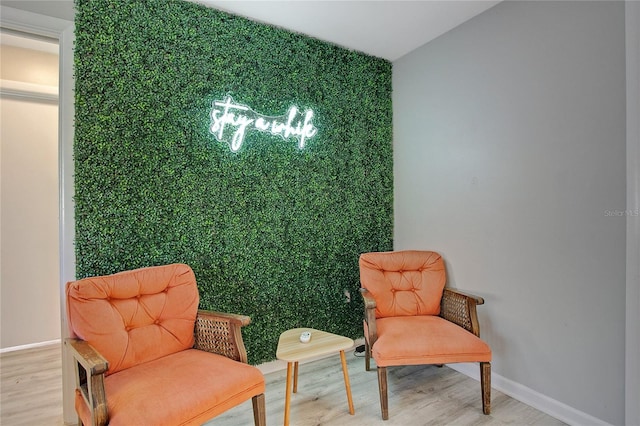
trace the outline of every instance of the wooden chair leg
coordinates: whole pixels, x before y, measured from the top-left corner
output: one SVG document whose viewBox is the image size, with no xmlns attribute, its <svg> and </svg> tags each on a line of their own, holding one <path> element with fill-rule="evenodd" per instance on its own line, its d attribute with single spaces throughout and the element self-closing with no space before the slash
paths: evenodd
<svg viewBox="0 0 640 426">
<path fill-rule="evenodd" d="M 365 369 L 366 371 L 370 371 L 370 366 L 371 352 L 370 347 L 368 343 L 365 338 Z"/>
<path fill-rule="evenodd" d="M 379 388 L 381 411 L 383 420 L 388 420 L 389 416 L 388 409 L 387 381 L 387 374 L 386 367 L 377 367 L 378 376 Z"/>
<path fill-rule="evenodd" d="M 254 417 L 254 422 L 255 426 L 266 426 L 266 417 L 265 400 L 265 396 L 263 393 L 252 398 L 253 411 Z"/>
<path fill-rule="evenodd" d="M 483 413 L 487 415 L 491 413 L 491 366 L 490 362 L 481 362 L 480 367 L 481 387 L 482 397 Z"/>
</svg>

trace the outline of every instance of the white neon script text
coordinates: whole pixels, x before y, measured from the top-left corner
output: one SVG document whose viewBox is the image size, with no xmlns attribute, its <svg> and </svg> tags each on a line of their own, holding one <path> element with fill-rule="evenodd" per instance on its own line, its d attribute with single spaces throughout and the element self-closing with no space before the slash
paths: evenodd
<svg viewBox="0 0 640 426">
<path fill-rule="evenodd" d="M 244 105 L 235 103 L 230 95 L 223 100 L 216 100 L 212 103 L 210 131 L 220 143 L 225 140 L 225 130 L 231 127 L 234 132 L 231 138 L 230 145 L 231 150 L 235 152 L 241 148 L 247 131 L 253 128 L 258 131 L 280 136 L 285 140 L 291 137 L 296 137 L 300 149 L 304 148 L 307 139 L 312 137 L 317 133 L 317 129 L 313 125 L 312 121 L 314 113 L 311 109 L 301 113 L 295 105 L 289 108 L 287 114 L 280 116 L 266 116 L 258 113 Z"/>
</svg>

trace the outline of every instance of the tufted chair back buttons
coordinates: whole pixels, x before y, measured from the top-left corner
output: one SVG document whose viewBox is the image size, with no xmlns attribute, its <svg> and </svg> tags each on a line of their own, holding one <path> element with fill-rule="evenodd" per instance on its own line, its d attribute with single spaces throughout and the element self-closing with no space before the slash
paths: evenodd
<svg viewBox="0 0 640 426">
<path fill-rule="evenodd" d="M 181 263 L 158 267 L 144 268 L 101 277 L 91 277 L 69 284 L 67 291 L 68 297 L 75 302 L 68 305 L 70 328 L 76 336 L 88 342 L 109 361 L 108 375 L 140 363 L 149 361 L 193 347 L 193 331 L 199 300 L 195 276 L 190 267 Z M 165 324 L 163 318 L 172 319 Z"/>
<path fill-rule="evenodd" d="M 438 315 L 440 311 L 440 302 L 446 281 L 446 274 L 443 260 L 438 253 L 432 252 L 425 257 L 424 252 L 407 250 L 390 253 L 368 253 L 360 258 L 360 264 L 361 280 L 367 283 L 367 289 L 378 302 L 376 308 L 376 318 L 388 317 L 420 315 Z M 391 299 L 382 296 L 389 292 L 394 295 Z"/>
</svg>

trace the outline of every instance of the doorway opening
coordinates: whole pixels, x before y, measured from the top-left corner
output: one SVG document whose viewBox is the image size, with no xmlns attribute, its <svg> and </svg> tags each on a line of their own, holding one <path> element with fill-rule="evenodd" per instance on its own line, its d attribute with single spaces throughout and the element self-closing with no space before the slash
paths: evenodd
<svg viewBox="0 0 640 426">
<path fill-rule="evenodd" d="M 60 340 L 60 296 L 59 287 L 60 265 L 59 240 L 59 175 L 58 109 L 59 49 L 58 40 L 3 29 L 0 33 L 0 52 L 2 59 L 0 70 L 0 115 L 0 252 L 0 350 L 6 351 L 53 343 Z"/>
</svg>

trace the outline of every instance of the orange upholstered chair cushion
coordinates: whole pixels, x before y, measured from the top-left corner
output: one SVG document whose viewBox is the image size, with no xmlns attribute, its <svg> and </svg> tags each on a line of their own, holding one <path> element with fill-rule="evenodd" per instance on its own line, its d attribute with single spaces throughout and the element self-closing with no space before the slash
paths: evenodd
<svg viewBox="0 0 640 426">
<path fill-rule="evenodd" d="M 399 365 L 441 364 L 465 362 L 491 362 L 491 349 L 486 343 L 476 336 L 455 324 L 437 316 L 405 316 L 401 317 L 380 318 L 376 320 L 377 331 L 379 336 L 372 348 L 372 355 L 379 367 Z"/>
<path fill-rule="evenodd" d="M 264 393 L 265 389 L 264 379 L 260 370 L 252 366 L 234 361 L 223 356 L 193 349 L 175 353 L 105 377 L 105 389 L 108 396 L 109 424 L 113 426 L 124 425 L 151 425 L 155 426 L 198 425 L 256 395 Z M 79 392 L 76 392 L 75 405 L 83 424 L 90 424 L 90 414 Z M 136 404 L 130 404 L 133 399 L 137 400 Z"/>
<path fill-rule="evenodd" d="M 408 251 L 363 253 L 359 260 L 361 283 L 371 294 L 376 301 L 376 318 L 400 316 L 431 315 L 438 315 L 440 311 L 440 303 L 444 286 L 446 282 L 446 274 L 443 260 L 439 254 L 434 252 L 428 252 L 426 257 L 424 251 Z"/>
<path fill-rule="evenodd" d="M 199 296 L 194 273 L 188 265 L 174 264 L 164 266 L 143 268 L 107 276 L 87 278 L 67 284 L 67 315 L 71 333 L 93 346 L 109 363 L 109 375 L 144 362 L 148 362 L 192 347 L 194 342 L 193 331 L 199 300 Z"/>
</svg>

